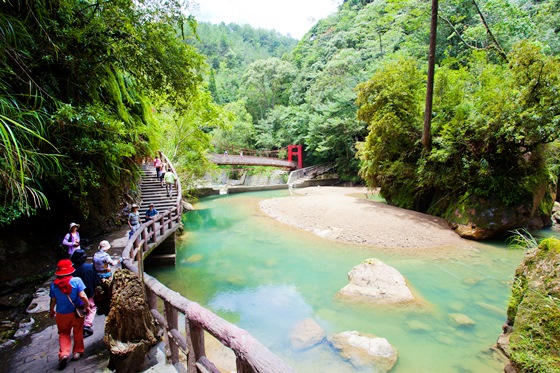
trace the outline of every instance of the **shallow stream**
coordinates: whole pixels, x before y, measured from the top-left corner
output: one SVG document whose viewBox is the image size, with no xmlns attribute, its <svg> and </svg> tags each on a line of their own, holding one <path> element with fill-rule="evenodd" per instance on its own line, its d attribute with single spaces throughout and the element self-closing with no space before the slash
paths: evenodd
<svg viewBox="0 0 560 373">
<path fill-rule="evenodd" d="M 464 247 L 437 249 L 386 249 L 334 242 L 280 223 L 259 210 L 259 200 L 290 195 L 285 190 L 203 198 L 184 218 L 185 231 L 177 243 L 177 262 L 175 267 L 154 267 L 148 272 L 174 290 L 210 309 L 229 321 L 245 329 L 299 372 L 354 372 L 359 370 L 342 359 L 327 343 L 302 352 L 296 352 L 290 346 L 290 331 L 295 324 L 307 317 L 315 319 L 329 335 L 351 330 L 386 338 L 398 351 L 398 361 L 391 372 L 502 372 L 504 367 L 493 358 L 490 348 L 495 343 L 505 319 L 510 282 L 524 254 L 519 250 L 507 249 L 503 243 L 483 244 L 467 241 Z M 424 306 L 396 308 L 352 303 L 335 299 L 336 292 L 348 283 L 347 274 L 355 266 L 370 257 L 378 258 L 402 273 L 415 293 L 426 302 Z M 453 313 L 465 314 L 476 323 L 470 326 L 457 326 L 451 317 Z"/>
</svg>

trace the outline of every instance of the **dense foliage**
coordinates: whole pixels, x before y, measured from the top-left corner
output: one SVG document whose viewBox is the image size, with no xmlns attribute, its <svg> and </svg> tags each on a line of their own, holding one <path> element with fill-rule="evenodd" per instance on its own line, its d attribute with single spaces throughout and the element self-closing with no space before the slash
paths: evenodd
<svg viewBox="0 0 560 373">
<path fill-rule="evenodd" d="M 529 197 L 541 182 L 554 182 L 556 174 L 550 167 L 549 149 L 545 145 L 557 139 L 560 134 L 560 67 L 558 59 L 545 56 L 537 45 L 524 42 L 515 46 L 508 56 L 509 65 L 488 62 L 486 53 L 475 52 L 466 64 L 458 69 L 456 59 L 445 60 L 436 76 L 436 94 L 433 123 L 433 145 L 428 154 L 422 154 L 419 143 L 422 126 L 421 113 L 424 93 L 423 78 L 414 61 L 396 61 L 379 70 L 370 81 L 359 86 L 359 117 L 369 123 L 370 132 L 360 154 L 363 161 L 361 173 L 370 186 L 380 186 L 383 194 L 387 199 L 403 207 L 444 214 L 447 207 L 463 197 L 470 195 L 495 198 L 505 205 L 516 205 Z"/>
<path fill-rule="evenodd" d="M 128 186 L 138 176 L 138 162 L 159 147 L 167 122 L 156 117 L 161 115 L 155 104 L 164 102 L 178 112 L 191 112 L 189 124 L 211 126 L 220 113 L 215 110 L 205 111 L 210 103 L 202 91 L 203 58 L 179 38 L 178 29 L 194 26 L 194 22 L 183 15 L 182 3 L 173 1 L 162 4 L 150 1 L 119 0 L 107 2 L 68 0 L 22 0 L 2 3 L 0 15 L 0 111 L 2 146 L 0 152 L 2 180 L 0 196 L 5 206 L 2 223 L 7 222 L 40 206 L 47 206 L 50 197 L 70 198 L 82 217 L 88 216 L 96 194 Z M 189 144 L 201 153 L 205 147 L 193 141 Z M 204 106 L 205 116 L 192 115 L 201 111 L 200 105 Z"/>
<path fill-rule="evenodd" d="M 387 61 L 406 59 L 414 60 L 421 76 L 426 69 L 426 56 L 428 47 L 430 3 L 410 0 L 353 0 L 344 2 L 336 13 L 318 22 L 302 39 L 292 52 L 282 57 L 282 64 L 276 59 L 268 58 L 255 62 L 239 74 L 230 70 L 227 79 L 213 79 L 217 91 L 237 92 L 229 101 L 240 101 L 251 116 L 254 127 L 254 137 L 243 145 L 249 147 L 281 148 L 291 143 L 304 144 L 306 164 L 334 162 L 343 179 L 358 181 L 359 162 L 356 158 L 356 144 L 364 141 L 368 132 L 367 123 L 357 118 L 357 93 L 354 89 L 358 84 L 378 75 L 380 69 L 386 69 Z M 556 55 L 560 51 L 558 14 L 560 7 L 556 1 L 534 1 L 530 0 L 508 1 L 484 0 L 474 1 L 440 0 L 437 57 L 437 63 L 448 71 L 463 71 L 476 58 L 481 59 L 479 65 L 487 62 L 498 66 L 507 66 L 509 54 L 515 43 L 525 40 L 539 40 L 544 55 Z M 423 114 L 419 97 L 411 109 L 420 120 Z M 484 57 L 473 57 L 475 52 L 484 53 Z M 416 137 L 406 143 L 414 144 Z M 449 96 L 435 99 L 448 100 Z M 235 89 L 229 90 L 233 81 Z"/>
</svg>

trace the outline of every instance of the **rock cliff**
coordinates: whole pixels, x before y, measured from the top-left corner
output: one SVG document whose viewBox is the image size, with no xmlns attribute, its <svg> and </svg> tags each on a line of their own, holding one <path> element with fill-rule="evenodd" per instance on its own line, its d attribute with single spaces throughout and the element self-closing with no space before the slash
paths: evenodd
<svg viewBox="0 0 560 373">
<path fill-rule="evenodd" d="M 560 239 L 550 238 L 542 241 L 537 248 L 531 250 L 516 271 L 507 313 L 507 322 L 504 326 L 504 332 L 498 340 L 498 347 L 510 358 L 511 362 L 505 369 L 509 372 L 560 372 Z"/>
</svg>

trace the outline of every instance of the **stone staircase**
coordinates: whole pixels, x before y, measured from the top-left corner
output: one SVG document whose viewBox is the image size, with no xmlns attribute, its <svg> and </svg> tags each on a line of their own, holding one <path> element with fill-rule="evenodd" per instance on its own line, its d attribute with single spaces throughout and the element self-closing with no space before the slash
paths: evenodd
<svg viewBox="0 0 560 373">
<path fill-rule="evenodd" d="M 141 197 L 142 201 L 139 209 L 140 215 L 143 220 L 145 212 L 149 209 L 149 204 L 153 203 L 155 208 L 161 213 L 175 207 L 177 196 L 177 188 L 173 188 L 173 193 L 171 197 L 167 197 L 165 185 L 162 188 L 160 181 L 156 177 L 156 171 L 152 164 L 143 164 L 142 166 L 143 176 L 141 186 Z"/>
</svg>

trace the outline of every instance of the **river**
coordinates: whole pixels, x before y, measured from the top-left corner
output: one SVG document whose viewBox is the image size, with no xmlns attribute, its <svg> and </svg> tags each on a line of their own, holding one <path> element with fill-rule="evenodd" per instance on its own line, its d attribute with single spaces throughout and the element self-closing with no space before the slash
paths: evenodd
<svg viewBox="0 0 560 373">
<path fill-rule="evenodd" d="M 355 372 L 360 370 L 343 359 L 326 343 L 304 351 L 294 351 L 290 344 L 290 331 L 296 323 L 308 317 L 315 319 L 329 335 L 351 330 L 386 338 L 398 351 L 398 362 L 390 372 L 477 372 L 503 372 L 503 365 L 494 358 L 490 347 L 495 343 L 505 319 L 510 284 L 515 270 L 523 258 L 523 251 L 506 248 L 503 242 L 473 243 L 471 248 L 450 248 L 443 250 L 385 250 L 378 248 L 330 241 L 280 223 L 261 212 L 258 205 L 261 199 L 288 196 L 288 191 L 269 191 L 203 198 L 195 206 L 196 210 L 184 215 L 185 232 L 177 241 L 177 259 L 175 267 L 151 267 L 148 272 L 170 288 L 210 309 L 229 321 L 245 329 L 299 372 Z M 357 304 L 336 300 L 335 293 L 348 283 L 347 273 L 365 259 L 373 256 L 402 272 L 415 293 L 427 304 L 422 307 L 392 307 Z M 474 321 L 474 325 L 465 326 L 456 325 L 450 314 L 464 314 Z"/>
</svg>

